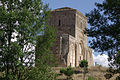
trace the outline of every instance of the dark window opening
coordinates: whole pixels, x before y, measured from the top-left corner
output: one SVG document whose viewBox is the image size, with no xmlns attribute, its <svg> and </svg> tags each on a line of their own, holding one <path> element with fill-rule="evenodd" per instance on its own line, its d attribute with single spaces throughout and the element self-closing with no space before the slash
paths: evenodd
<svg viewBox="0 0 120 80">
<path fill-rule="evenodd" d="M 81 57 L 80 55 L 80 59 L 81 61 Z"/>
<path fill-rule="evenodd" d="M 61 21 L 59 19 L 59 26 L 61 26 Z"/>
</svg>

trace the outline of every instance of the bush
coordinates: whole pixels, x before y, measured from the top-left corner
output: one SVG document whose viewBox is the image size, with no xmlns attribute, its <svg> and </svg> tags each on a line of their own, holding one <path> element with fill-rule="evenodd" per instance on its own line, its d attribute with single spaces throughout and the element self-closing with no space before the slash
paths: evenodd
<svg viewBox="0 0 120 80">
<path fill-rule="evenodd" d="M 116 80 L 120 80 L 120 76 L 118 76 L 117 75 Z"/>
<path fill-rule="evenodd" d="M 74 72 L 74 70 L 70 67 L 69 67 L 65 70 L 64 74 L 67 76 L 71 76 Z"/>
<path fill-rule="evenodd" d="M 30 70 L 27 71 L 25 76 L 24 77 L 26 78 L 21 80 L 56 80 L 56 78 L 57 74 L 52 71 L 51 67 L 45 66 L 47 65 L 43 65 L 40 67 L 31 67 Z"/>
<path fill-rule="evenodd" d="M 85 80 L 85 76 L 88 71 L 88 61 L 86 60 L 82 60 L 79 65 L 80 67 L 84 69 L 83 76 L 83 80 Z"/>
<path fill-rule="evenodd" d="M 64 73 L 65 71 L 64 67 L 63 69 L 62 67 L 60 70 L 60 73 Z"/>
<path fill-rule="evenodd" d="M 74 73 L 74 70 L 70 67 L 66 68 L 67 69 L 62 68 L 60 69 L 60 73 L 62 73 L 66 75 L 67 77 L 68 75 L 67 79 L 71 79 L 71 75 L 75 74 Z"/>
<path fill-rule="evenodd" d="M 103 76 L 107 79 L 110 79 L 112 76 L 113 75 L 108 73 Z"/>
<path fill-rule="evenodd" d="M 79 65 L 81 68 L 88 67 L 88 61 L 86 60 L 82 60 Z"/>
</svg>

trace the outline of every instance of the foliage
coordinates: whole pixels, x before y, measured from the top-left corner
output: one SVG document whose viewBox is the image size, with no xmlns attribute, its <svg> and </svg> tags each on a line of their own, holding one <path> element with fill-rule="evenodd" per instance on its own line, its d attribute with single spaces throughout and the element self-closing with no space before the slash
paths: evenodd
<svg viewBox="0 0 120 80">
<path fill-rule="evenodd" d="M 35 52 L 36 54 L 40 54 L 44 53 L 44 58 L 41 59 L 45 59 L 40 61 L 41 63 L 45 63 L 46 62 L 43 60 L 48 60 L 47 61 L 51 60 L 52 56 L 49 51 L 51 50 L 49 49 L 52 45 L 54 41 L 53 39 L 54 37 L 50 34 L 54 34 L 54 31 L 52 27 L 48 28 L 48 27 L 46 24 L 46 22 L 48 18 L 49 9 L 47 5 L 43 5 L 42 1 L 40 0 L 0 0 L 1 3 L 0 8 L 0 72 L 3 73 L 3 76 L 0 76 L 0 79 L 7 80 L 29 80 L 33 78 L 37 80 L 43 78 L 39 76 L 45 75 L 44 76 L 43 80 L 52 80 L 54 79 L 50 79 L 53 77 L 51 71 L 51 70 L 47 64 L 48 62 L 45 64 L 41 64 L 43 65 L 39 68 L 37 67 L 33 67 L 34 65 L 34 58 Z M 38 35 L 42 35 L 44 36 L 40 39 L 43 41 L 44 39 L 44 43 L 41 43 L 41 51 L 37 52 L 36 53 L 35 48 L 37 40 Z M 37 60 L 36 58 L 35 61 L 37 61 Z M 25 76 L 28 75 L 27 77 Z M 46 75 L 46 79 L 45 77 Z"/>
<path fill-rule="evenodd" d="M 106 79 L 110 79 L 112 76 L 113 75 L 108 73 L 104 75 Z"/>
<path fill-rule="evenodd" d="M 90 43 L 91 47 L 96 51 L 103 52 L 101 53 L 107 52 L 109 57 L 110 64 L 109 64 L 112 68 L 116 69 L 115 74 L 118 73 L 120 73 L 120 57 L 118 57 L 120 54 L 119 55 L 120 48 L 120 44 L 119 46 L 120 42 L 120 0 L 104 0 L 103 3 L 99 4 L 101 3 L 95 3 L 96 7 L 96 8 L 89 13 L 87 14 L 86 15 L 88 19 L 88 22 L 92 27 L 87 30 L 88 34 L 88 36 L 93 38 L 92 42 L 91 40 Z"/>
<path fill-rule="evenodd" d="M 39 67 L 31 67 L 30 70 L 27 71 L 25 76 L 27 80 L 56 80 L 56 73 L 53 72 L 50 67 L 46 66 L 47 65 L 42 65 L 42 66 L 38 68 Z"/>
<path fill-rule="evenodd" d="M 85 76 L 88 71 L 88 61 L 86 60 L 82 60 L 79 65 L 80 67 L 84 69 L 83 76 L 84 74 L 83 79 L 84 80 L 85 80 Z"/>
<path fill-rule="evenodd" d="M 65 70 L 64 74 L 68 76 L 69 76 L 73 75 L 74 71 L 71 67 L 69 67 Z"/>
<path fill-rule="evenodd" d="M 51 51 L 51 47 L 55 44 L 52 44 L 55 42 L 56 38 L 56 36 L 54 32 L 55 32 L 55 29 L 52 27 L 49 26 L 44 29 L 44 34 L 37 37 L 36 50 L 35 49 L 36 53 L 36 66 L 38 64 L 40 68 L 40 65 L 45 64 L 49 64 L 49 66 L 56 66 L 57 64 L 56 63 L 56 59 L 52 53 Z"/>
<path fill-rule="evenodd" d="M 70 67 L 66 68 L 67 69 L 62 68 L 61 67 L 60 72 L 66 75 L 67 77 L 68 75 L 67 79 L 71 79 L 71 77 L 74 73 L 74 70 Z"/>
<path fill-rule="evenodd" d="M 120 80 L 120 76 L 118 76 L 117 75 L 116 80 Z"/>
<path fill-rule="evenodd" d="M 84 60 L 82 60 L 79 65 L 81 68 L 86 67 L 88 67 L 88 61 Z"/>
<path fill-rule="evenodd" d="M 37 39 L 35 51 L 35 65 L 36 67 L 31 69 L 34 69 L 28 73 L 26 74 L 33 73 L 35 74 L 31 74 L 27 77 L 30 78 L 27 80 L 34 80 L 32 79 L 37 80 L 41 80 L 39 79 L 44 80 L 54 80 L 56 79 L 56 75 L 52 70 L 50 67 L 58 65 L 56 63 L 56 59 L 52 53 L 51 51 L 51 47 L 55 44 L 52 43 L 55 41 L 56 37 L 54 31 L 55 33 L 55 29 L 52 27 L 46 25 L 45 29 L 42 31 L 45 33 L 37 37 Z M 34 78 L 31 78 L 32 77 Z"/>
<path fill-rule="evenodd" d="M 65 69 L 63 68 L 61 68 L 60 71 L 60 73 L 65 73 Z"/>
</svg>

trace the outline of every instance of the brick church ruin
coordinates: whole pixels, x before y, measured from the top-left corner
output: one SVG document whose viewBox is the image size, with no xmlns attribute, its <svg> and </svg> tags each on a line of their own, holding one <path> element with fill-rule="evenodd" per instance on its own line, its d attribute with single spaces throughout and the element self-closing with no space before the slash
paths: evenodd
<svg viewBox="0 0 120 80">
<path fill-rule="evenodd" d="M 53 10 L 52 10 L 50 14 L 51 14 L 51 17 L 48 23 L 49 25 L 54 26 L 57 30 L 56 35 L 57 33 L 57 39 L 55 43 L 55 45 L 52 50 L 55 55 L 58 59 L 58 62 L 59 66 L 68 66 L 75 67 L 79 66 L 80 62 L 80 61 L 84 59 L 88 61 L 88 65 L 91 66 L 93 65 L 93 62 L 92 49 L 87 46 L 87 34 L 83 32 L 86 28 L 87 19 L 86 16 L 85 16 L 81 13 L 75 9 L 67 7 L 63 7 L 65 8 L 61 8 Z"/>
</svg>

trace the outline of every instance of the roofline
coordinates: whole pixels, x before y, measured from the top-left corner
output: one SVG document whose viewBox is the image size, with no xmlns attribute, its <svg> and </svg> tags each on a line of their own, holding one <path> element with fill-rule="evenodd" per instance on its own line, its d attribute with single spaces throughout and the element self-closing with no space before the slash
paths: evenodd
<svg viewBox="0 0 120 80">
<path fill-rule="evenodd" d="M 75 11 L 77 10 L 72 8 L 66 7 L 62 7 L 64 8 L 59 8 L 52 10 L 51 11 L 51 12 L 58 11 L 62 11 L 71 10 Z M 66 9 L 65 10 L 65 8 L 66 8 Z M 68 8 L 68 9 L 67 10 L 67 8 Z"/>
<path fill-rule="evenodd" d="M 76 10 L 76 13 L 81 15 L 82 16 L 86 19 L 88 18 L 80 12 L 81 11 Z"/>
<path fill-rule="evenodd" d="M 87 17 L 81 13 L 81 12 L 76 9 L 67 7 L 62 7 L 64 8 L 59 8 L 52 10 L 51 11 L 51 12 L 62 11 L 76 11 L 76 13 L 81 15 L 82 16 L 86 19 L 87 19 Z M 65 8 L 66 8 L 66 9 L 65 10 Z M 67 10 L 67 8 L 68 8 L 68 9 Z"/>
</svg>

